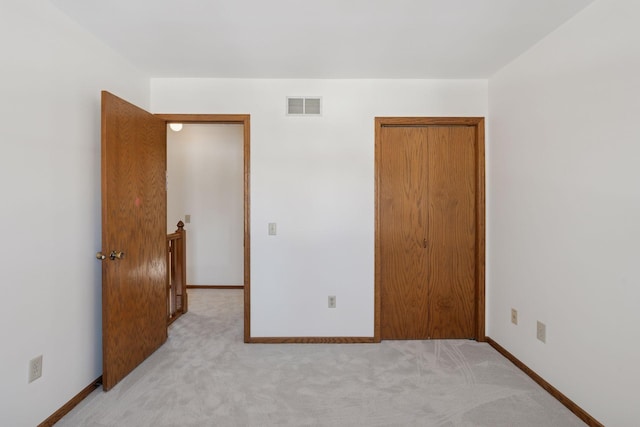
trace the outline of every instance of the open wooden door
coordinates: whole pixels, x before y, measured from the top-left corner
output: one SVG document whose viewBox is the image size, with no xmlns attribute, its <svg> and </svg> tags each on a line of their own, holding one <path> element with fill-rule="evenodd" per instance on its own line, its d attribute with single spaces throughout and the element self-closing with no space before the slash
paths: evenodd
<svg viewBox="0 0 640 427">
<path fill-rule="evenodd" d="M 167 340 L 166 255 L 166 128 L 165 121 L 107 92 L 102 92 L 102 251 L 103 381 L 103 388 L 108 391 Z"/>
</svg>

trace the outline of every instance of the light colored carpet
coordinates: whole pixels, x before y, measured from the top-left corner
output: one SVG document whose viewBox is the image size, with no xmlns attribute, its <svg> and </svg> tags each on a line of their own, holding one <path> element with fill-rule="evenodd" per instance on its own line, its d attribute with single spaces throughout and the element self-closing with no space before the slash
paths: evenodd
<svg viewBox="0 0 640 427">
<path fill-rule="evenodd" d="M 60 421 L 57 426 L 334 426 L 584 426 L 579 419 L 487 344 L 464 340 L 428 341 L 384 341 L 380 344 L 243 344 L 242 339 L 243 290 L 190 290 L 190 311 L 171 325 L 168 342 L 108 393 L 98 389 Z"/>
</svg>

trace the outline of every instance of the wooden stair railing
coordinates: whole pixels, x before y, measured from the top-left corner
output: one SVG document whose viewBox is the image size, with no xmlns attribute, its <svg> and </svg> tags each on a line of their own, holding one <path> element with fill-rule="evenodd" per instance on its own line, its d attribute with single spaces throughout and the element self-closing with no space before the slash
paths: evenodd
<svg viewBox="0 0 640 427">
<path fill-rule="evenodd" d="M 179 221 L 175 232 L 167 235 L 167 311 L 168 309 L 167 317 L 168 325 L 175 320 L 181 315 L 187 312 L 188 306 L 188 302 L 186 284 L 186 233 L 183 222 Z"/>
</svg>

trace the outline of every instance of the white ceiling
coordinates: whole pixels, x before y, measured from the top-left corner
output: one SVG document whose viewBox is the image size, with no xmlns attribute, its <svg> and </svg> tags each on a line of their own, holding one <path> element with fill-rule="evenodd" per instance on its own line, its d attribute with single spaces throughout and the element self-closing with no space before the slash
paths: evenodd
<svg viewBox="0 0 640 427">
<path fill-rule="evenodd" d="M 592 0 L 244 0 L 51 0 L 56 6 L 153 77 L 314 78 L 487 78 L 589 4 Z"/>
</svg>

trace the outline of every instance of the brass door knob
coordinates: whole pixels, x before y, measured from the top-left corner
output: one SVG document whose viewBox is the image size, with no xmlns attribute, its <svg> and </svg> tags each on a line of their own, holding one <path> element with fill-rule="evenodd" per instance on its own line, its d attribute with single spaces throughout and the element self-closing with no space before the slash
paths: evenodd
<svg viewBox="0 0 640 427">
<path fill-rule="evenodd" d="M 101 260 L 103 260 L 107 257 L 101 252 L 97 252 L 96 255 L 96 259 Z"/>
</svg>

